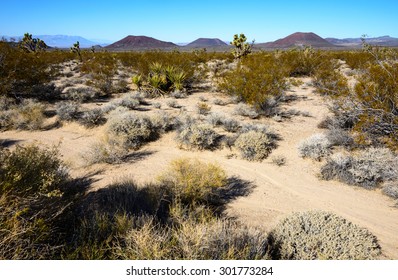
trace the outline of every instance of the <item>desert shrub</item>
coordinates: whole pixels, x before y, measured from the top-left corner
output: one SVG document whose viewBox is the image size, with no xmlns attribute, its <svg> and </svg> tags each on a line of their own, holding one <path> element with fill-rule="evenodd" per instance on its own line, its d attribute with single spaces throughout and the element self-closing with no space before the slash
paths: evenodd
<svg viewBox="0 0 398 280">
<path fill-rule="evenodd" d="M 94 100 L 94 99 L 99 97 L 99 95 L 98 91 L 97 91 L 91 87 L 71 87 L 64 90 L 61 96 L 65 99 L 68 100 L 72 100 L 78 102 L 86 102 Z"/>
<path fill-rule="evenodd" d="M 214 127 L 218 126 L 222 124 L 224 119 L 225 119 L 225 116 L 221 114 L 217 113 L 211 113 L 206 116 L 206 122 L 210 124 Z"/>
<path fill-rule="evenodd" d="M 223 128 L 228 132 L 236 132 L 238 131 L 240 127 L 240 123 L 237 120 L 229 118 L 230 119 L 224 119 L 222 122 Z"/>
<path fill-rule="evenodd" d="M 360 136 L 367 138 L 373 142 L 377 141 L 386 144 L 394 149 L 397 147 L 398 131 L 398 112 L 396 108 L 398 107 L 398 84 L 397 80 L 398 74 L 398 63 L 388 61 L 384 61 L 377 64 L 369 66 L 362 75 L 358 78 L 358 82 L 355 86 L 352 98 L 355 106 L 345 109 L 349 112 L 353 112 L 359 115 L 359 120 L 354 127 L 354 131 L 360 134 Z"/>
<path fill-rule="evenodd" d="M 324 134 L 315 134 L 301 142 L 298 147 L 299 153 L 301 157 L 307 157 L 319 161 L 323 158 L 327 156 L 331 153 L 331 148 L 332 144 Z"/>
<path fill-rule="evenodd" d="M 5 96 L 0 96 L 0 111 L 6 111 L 10 109 L 14 106 L 15 106 L 15 100 L 9 97 Z"/>
<path fill-rule="evenodd" d="M 368 189 L 372 189 L 378 186 L 382 182 L 396 180 L 398 177 L 398 158 L 389 150 L 385 148 L 369 148 L 352 155 L 347 155 L 339 154 L 333 155 L 321 169 L 321 177 L 326 180 L 336 179 L 351 185 L 357 185 Z"/>
<path fill-rule="evenodd" d="M 125 107 L 132 110 L 136 109 L 141 103 L 142 98 L 138 98 L 130 93 L 125 93 L 121 98 L 114 101 L 113 102 L 113 103 L 116 107 L 121 106 Z"/>
<path fill-rule="evenodd" d="M 394 182 L 388 182 L 385 184 L 383 186 L 382 190 L 384 194 L 395 199 L 398 199 L 398 182 L 396 181 L 392 181 Z"/>
<path fill-rule="evenodd" d="M 60 222 L 72 201 L 70 197 L 70 190 L 68 189 L 69 177 L 63 164 L 59 158 L 56 149 L 40 148 L 34 145 L 24 147 L 18 146 L 12 151 L 0 148 L 0 259 L 48 259 L 58 255 L 63 245 L 62 236 L 65 225 Z"/>
<path fill-rule="evenodd" d="M 242 133 L 246 133 L 252 131 L 259 132 L 264 134 L 267 135 L 270 140 L 272 140 L 272 144 L 274 148 L 277 140 L 278 141 L 280 139 L 279 135 L 272 130 L 269 126 L 261 124 L 256 124 L 248 123 L 243 125 L 242 126 L 239 132 Z"/>
<path fill-rule="evenodd" d="M 58 105 L 57 103 L 56 112 L 60 120 L 65 121 L 71 121 L 77 119 L 80 113 L 79 110 L 80 109 L 78 104 L 74 102 L 70 102 L 66 101 L 67 102 L 60 102 Z"/>
<path fill-rule="evenodd" d="M 109 142 L 114 142 L 123 147 L 130 149 L 139 149 L 144 143 L 149 141 L 155 137 L 155 132 L 153 129 L 153 125 L 148 117 L 128 112 L 123 112 L 119 114 L 114 111 L 114 112 L 109 118 L 107 123 L 106 130 L 109 136 Z"/>
<path fill-rule="evenodd" d="M 198 160 L 184 158 L 180 159 L 177 159 L 171 162 L 168 169 L 158 178 L 161 184 L 168 186 L 171 190 L 172 194 L 176 199 L 180 199 L 183 203 L 188 205 L 199 202 L 208 202 L 215 198 L 215 191 L 219 188 L 225 187 L 227 183 L 227 177 L 225 172 L 219 165 L 210 163 L 205 163 Z"/>
<path fill-rule="evenodd" d="M 264 234 L 257 230 L 240 225 L 238 223 L 222 219 L 212 219 L 209 221 L 198 221 L 194 218 L 189 217 L 182 220 L 173 227 L 163 227 L 155 222 L 153 219 L 146 219 L 139 227 L 132 229 L 124 236 L 115 252 L 117 258 L 124 259 L 146 259 L 150 260 L 159 259 L 191 259 L 208 260 L 212 259 L 216 260 L 235 259 L 261 259 L 266 258 L 267 243 Z"/>
<path fill-rule="evenodd" d="M 45 86 L 50 82 L 57 72 L 54 66 L 57 62 L 60 62 L 59 53 L 50 54 L 45 52 L 28 53 L 12 46 L 6 42 L 0 42 L 1 63 L 0 64 L 0 75 L 2 78 L 0 82 L 0 95 L 18 99 L 21 98 L 31 98 L 44 99 L 48 96 L 43 97 L 40 92 L 36 92 L 36 88 Z"/>
<path fill-rule="evenodd" d="M 201 150 L 206 149 L 214 149 L 217 145 L 218 140 L 219 136 L 214 130 L 211 125 L 202 123 L 193 123 L 187 122 L 180 125 L 178 129 L 176 138 L 178 143 L 181 147 L 185 147 L 189 149 L 197 149 Z"/>
<path fill-rule="evenodd" d="M 205 115 L 206 115 L 210 112 L 211 108 L 211 106 L 204 102 L 200 102 L 196 104 L 196 107 L 198 114 Z"/>
<path fill-rule="evenodd" d="M 376 259 L 381 253 L 381 249 L 376 237 L 366 229 L 357 226 L 343 218 L 331 213 L 319 211 L 308 211 L 310 212 L 297 213 L 283 220 L 269 235 L 269 243 L 271 248 L 271 254 L 273 259 L 308 260 L 318 259 L 341 260 Z"/>
<path fill-rule="evenodd" d="M 178 90 L 174 90 L 174 91 L 170 93 L 170 96 L 174 98 L 179 99 L 187 98 L 187 93 L 183 91 Z"/>
<path fill-rule="evenodd" d="M 354 146 L 354 139 L 348 131 L 338 128 L 332 128 L 326 132 L 326 137 L 329 142 L 330 142 L 331 146 L 342 146 L 346 148 L 349 148 Z"/>
<path fill-rule="evenodd" d="M 255 131 L 249 131 L 241 134 L 239 136 L 235 142 L 235 147 L 240 151 L 242 158 L 253 161 L 260 161 L 268 157 L 273 147 L 273 141 L 269 138 L 267 134 L 261 132 Z"/>
<path fill-rule="evenodd" d="M 100 108 L 96 108 L 83 112 L 84 113 L 80 116 L 79 121 L 80 123 L 86 127 L 91 128 L 105 123 L 106 122 L 106 118 L 104 116 L 104 111 Z"/>
<path fill-rule="evenodd" d="M 7 194 L 9 193 L 21 195 L 21 196 L 33 194 L 42 195 L 51 195 L 61 183 L 65 182 L 67 178 L 66 170 L 62 163 L 58 158 L 58 152 L 55 148 L 51 149 L 41 149 L 37 146 L 32 145 L 24 147 L 18 145 L 12 153 L 6 149 L 0 149 L 0 153 L 1 157 L 0 162 L 0 169 L 1 173 L 0 188 L 1 194 Z"/>
<path fill-rule="evenodd" d="M 91 79 L 89 80 L 88 85 L 92 86 L 97 89 L 100 93 L 100 95 L 107 95 L 111 94 L 115 92 L 112 81 L 117 72 L 117 66 L 118 62 L 116 56 L 111 54 L 97 52 L 93 54 L 82 62 L 81 71 L 89 75 Z M 86 58 L 88 55 L 86 53 Z"/>
<path fill-rule="evenodd" d="M 150 119 L 154 130 L 161 132 L 165 132 L 169 131 L 173 129 L 175 125 L 175 120 L 173 116 L 168 113 L 164 111 L 159 111 L 154 114 L 150 116 Z"/>
<path fill-rule="evenodd" d="M 14 105 L 8 110 L 2 111 L 0 114 L 0 129 L 5 130 L 10 129 L 33 130 L 37 130 L 42 128 L 44 121 L 45 117 L 44 112 L 44 105 L 31 100 L 23 100 L 20 104 Z"/>
<path fill-rule="evenodd" d="M 278 166 L 282 166 L 286 164 L 286 157 L 285 157 L 281 155 L 276 155 L 271 158 L 273 164 L 274 164 Z"/>
<path fill-rule="evenodd" d="M 160 109 L 162 106 L 162 104 L 158 102 L 154 102 L 156 103 L 152 103 L 153 107 L 157 109 Z"/>
<path fill-rule="evenodd" d="M 217 98 L 213 100 L 213 103 L 214 105 L 223 106 L 227 105 L 228 103 L 218 98 Z"/>
<path fill-rule="evenodd" d="M 250 117 L 248 118 L 254 119 L 258 118 L 259 115 L 257 111 L 249 106 L 249 105 L 242 103 L 238 103 L 234 110 L 234 114 L 242 116 Z"/>
<path fill-rule="evenodd" d="M 169 100 L 166 102 L 167 106 L 169 106 L 171 108 L 178 108 L 182 107 L 178 104 L 178 102 L 174 100 Z"/>
<path fill-rule="evenodd" d="M 347 80 L 341 73 L 334 69 L 322 69 L 317 71 L 314 77 L 313 85 L 316 89 L 318 93 L 329 96 L 333 97 L 344 96 L 348 95 L 350 91 L 349 89 Z"/>
<path fill-rule="evenodd" d="M 278 65 L 278 59 L 271 55 L 258 53 L 259 54 L 253 54 L 239 62 L 237 68 L 225 73 L 220 80 L 219 87 L 228 94 L 232 96 L 237 96 L 246 103 L 252 105 L 257 109 L 266 109 L 266 100 L 272 96 L 279 96 L 283 94 L 287 86 L 284 69 Z"/>
<path fill-rule="evenodd" d="M 321 63 L 324 62 L 327 58 L 322 57 L 321 51 L 317 51 L 310 47 L 306 47 L 302 49 L 297 48 L 286 51 L 279 54 L 278 55 L 279 60 L 283 61 L 283 66 L 290 77 L 305 76 L 310 76 L 314 74 L 318 68 Z"/>
<path fill-rule="evenodd" d="M 100 163 L 106 163 L 110 164 L 123 162 L 123 159 L 127 157 L 128 153 L 128 150 L 120 146 L 113 143 L 110 143 L 103 141 L 97 142 L 91 145 L 88 151 L 87 151 L 82 154 L 82 158 L 86 165 L 90 165 Z"/>
</svg>

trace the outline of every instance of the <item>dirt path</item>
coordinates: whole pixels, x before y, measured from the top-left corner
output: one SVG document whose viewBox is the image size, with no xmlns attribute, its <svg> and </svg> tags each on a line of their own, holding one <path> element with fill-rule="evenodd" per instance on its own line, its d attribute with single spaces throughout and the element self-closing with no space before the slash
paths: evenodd
<svg viewBox="0 0 398 280">
<path fill-rule="evenodd" d="M 360 188 L 348 186 L 339 182 L 319 180 L 316 176 L 321 164 L 307 159 L 300 158 L 296 146 L 303 140 L 315 133 L 322 132 L 316 126 L 328 112 L 325 102 L 321 97 L 313 93 L 313 87 L 306 85 L 294 87 L 292 92 L 301 98 L 286 106 L 290 109 L 295 109 L 308 112 L 312 117 L 295 116 L 291 120 L 280 122 L 269 120 L 262 121 L 269 123 L 282 137 L 278 148 L 270 155 L 283 155 L 287 162 L 285 166 L 277 167 L 268 159 L 262 162 L 250 162 L 236 158 L 226 157 L 232 152 L 227 149 L 213 151 L 194 152 L 180 150 L 174 140 L 174 133 L 168 133 L 155 142 L 146 145 L 142 150 L 142 156 L 131 162 L 118 165 L 98 165 L 88 168 L 80 168 L 79 154 L 86 150 L 101 132 L 88 131 L 73 124 L 57 129 L 45 132 L 20 132 L 10 131 L 1 133 L 1 139 L 20 140 L 38 140 L 45 144 L 57 143 L 61 139 L 60 150 L 64 157 L 71 164 L 73 174 L 82 174 L 94 171 L 100 171 L 94 177 L 95 181 L 93 188 L 103 187 L 114 181 L 126 176 L 133 177 L 137 182 L 142 183 L 152 181 L 163 170 L 171 160 L 180 157 L 196 157 L 205 161 L 217 162 L 232 176 L 238 176 L 242 179 L 253 182 L 256 186 L 250 195 L 238 198 L 230 203 L 226 213 L 249 225 L 261 227 L 265 230 L 270 230 L 278 221 L 295 211 L 316 210 L 322 210 L 331 211 L 346 218 L 354 223 L 367 228 L 378 237 L 386 258 L 393 259 L 398 259 L 398 208 L 393 207 L 395 202 L 378 191 L 368 191 Z M 192 109 L 199 95 L 213 96 L 213 93 L 199 93 L 182 102 L 187 103 Z M 230 108 L 224 107 L 214 108 L 226 111 Z M 307 78 L 303 82 L 310 82 Z"/>
</svg>

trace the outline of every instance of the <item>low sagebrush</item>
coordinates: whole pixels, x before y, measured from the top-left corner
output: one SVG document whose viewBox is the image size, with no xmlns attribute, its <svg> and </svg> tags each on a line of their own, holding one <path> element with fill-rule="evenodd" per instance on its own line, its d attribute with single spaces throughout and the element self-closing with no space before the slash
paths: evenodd
<svg viewBox="0 0 398 280">
<path fill-rule="evenodd" d="M 122 146 L 128 149 L 137 149 L 141 147 L 144 143 L 150 141 L 154 136 L 154 132 L 153 126 L 151 121 L 148 117 L 128 112 L 117 114 L 116 112 L 111 115 L 107 123 L 106 129 L 109 136 L 109 141 L 117 143 Z"/>
<path fill-rule="evenodd" d="M 338 260 L 352 260 L 375 259 L 380 255 L 381 250 L 376 237 L 366 229 L 358 227 L 345 219 L 334 214 L 320 211 L 308 211 L 310 212 L 297 213 L 283 220 L 269 235 L 269 241 L 271 249 L 271 254 L 273 259 L 307 260 L 319 259 Z"/>
<path fill-rule="evenodd" d="M 180 125 L 176 138 L 181 147 L 185 147 L 189 149 L 197 149 L 201 150 L 206 149 L 213 149 L 217 146 L 218 142 L 219 136 L 212 127 L 212 126 L 208 124 L 198 123 L 188 123 L 190 122 Z"/>
<path fill-rule="evenodd" d="M 323 134 L 314 134 L 309 138 L 301 142 L 298 147 L 299 152 L 301 157 L 308 157 L 315 160 L 319 161 L 324 157 L 328 156 L 331 152 L 331 144 L 327 137 Z"/>
<path fill-rule="evenodd" d="M 249 131 L 239 135 L 239 136 L 235 142 L 235 147 L 240 151 L 242 158 L 253 161 L 260 161 L 268 157 L 273 147 L 273 141 L 269 138 L 267 134 L 261 132 L 255 131 Z"/>
<path fill-rule="evenodd" d="M 71 121 L 77 119 L 79 115 L 79 106 L 78 104 L 74 102 L 66 101 L 67 102 L 62 102 L 58 104 L 56 108 L 56 112 L 60 120 L 65 121 Z"/>
<path fill-rule="evenodd" d="M 389 150 L 385 148 L 370 148 L 351 155 L 338 154 L 331 156 L 321 170 L 321 177 L 326 180 L 337 179 L 345 183 L 352 185 L 357 185 L 369 189 L 375 188 L 382 182 L 392 181 L 398 179 L 398 158 Z"/>
</svg>

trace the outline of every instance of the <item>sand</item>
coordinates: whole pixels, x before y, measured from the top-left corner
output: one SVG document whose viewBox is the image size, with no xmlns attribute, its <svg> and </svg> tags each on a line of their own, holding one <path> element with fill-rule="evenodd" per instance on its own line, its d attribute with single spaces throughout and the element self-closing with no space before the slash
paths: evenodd
<svg viewBox="0 0 398 280">
<path fill-rule="evenodd" d="M 36 141 L 44 145 L 58 145 L 64 160 L 69 166 L 73 176 L 83 176 L 94 173 L 92 190 L 105 187 L 109 184 L 126 176 L 131 177 L 139 183 L 151 182 L 165 169 L 171 160 L 181 157 L 190 157 L 220 164 L 230 176 L 237 176 L 243 180 L 251 182 L 255 186 L 249 195 L 237 198 L 228 204 L 226 214 L 250 226 L 260 227 L 266 231 L 270 230 L 282 219 L 293 212 L 311 210 L 324 210 L 333 212 L 371 231 L 378 239 L 383 251 L 383 259 L 398 259 L 398 208 L 394 207 L 395 201 L 382 194 L 379 190 L 371 191 L 351 186 L 335 181 L 322 181 L 317 176 L 322 163 L 299 157 L 297 147 L 299 143 L 315 133 L 322 133 L 321 129 L 317 128 L 317 124 L 329 113 L 326 100 L 315 93 L 309 78 L 303 78 L 304 85 L 292 87 L 288 94 L 297 95 L 299 99 L 285 105 L 286 109 L 295 109 L 309 113 L 310 117 L 296 116 L 281 122 L 271 119 L 261 119 L 257 122 L 269 124 L 282 138 L 269 158 L 261 162 L 251 162 L 240 159 L 237 153 L 227 148 L 214 151 L 191 151 L 181 150 L 174 139 L 175 132 L 167 133 L 157 140 L 144 146 L 133 160 L 118 165 L 98 164 L 88 167 L 84 166 L 81 154 L 87 151 L 102 135 L 102 128 L 87 129 L 75 123 L 66 124 L 59 128 L 46 131 L 8 131 L 0 133 L 0 138 L 15 141 L 20 144 Z M 176 100 L 189 113 L 195 111 L 195 104 L 204 97 L 212 107 L 213 112 L 231 113 L 235 105 L 219 106 L 211 103 L 216 98 L 226 98 L 219 94 L 207 92 L 196 92 L 186 99 Z M 286 165 L 279 167 L 272 163 L 271 158 L 277 154 L 286 157 Z M 162 109 L 172 111 L 176 109 L 167 108 L 166 99 L 161 99 Z M 239 116 L 240 121 L 251 122 L 251 120 Z"/>
</svg>

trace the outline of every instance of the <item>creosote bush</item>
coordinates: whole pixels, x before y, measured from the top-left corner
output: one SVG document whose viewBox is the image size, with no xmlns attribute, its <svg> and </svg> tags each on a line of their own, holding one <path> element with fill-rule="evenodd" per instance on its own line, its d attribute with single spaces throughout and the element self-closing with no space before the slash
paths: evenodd
<svg viewBox="0 0 398 280">
<path fill-rule="evenodd" d="M 40 148 L 34 145 L 27 146 L 16 146 L 15 150 L 0 149 L 0 259 L 48 259 L 60 253 L 63 239 L 61 217 L 67 210 L 71 203 L 68 186 L 70 179 L 65 167 L 59 157 L 56 149 Z"/>
<path fill-rule="evenodd" d="M 267 110 L 267 100 L 271 97 L 280 97 L 287 88 L 286 74 L 284 72 L 283 68 L 278 63 L 278 59 L 271 55 L 257 54 L 252 54 L 252 55 L 240 61 L 236 69 L 229 71 L 222 75 L 219 85 L 220 89 L 232 96 L 236 96 L 245 102 L 253 106 L 259 110 Z"/>
<path fill-rule="evenodd" d="M 273 259 L 294 260 L 312 260 L 316 259 L 337 260 L 352 260 L 375 259 L 381 254 L 381 249 L 376 237 L 366 229 L 357 226 L 343 218 L 331 213 L 319 211 L 308 211 L 310 212 L 297 213 L 283 220 L 269 235 L 269 241 L 271 249 L 271 255 Z"/>
</svg>

